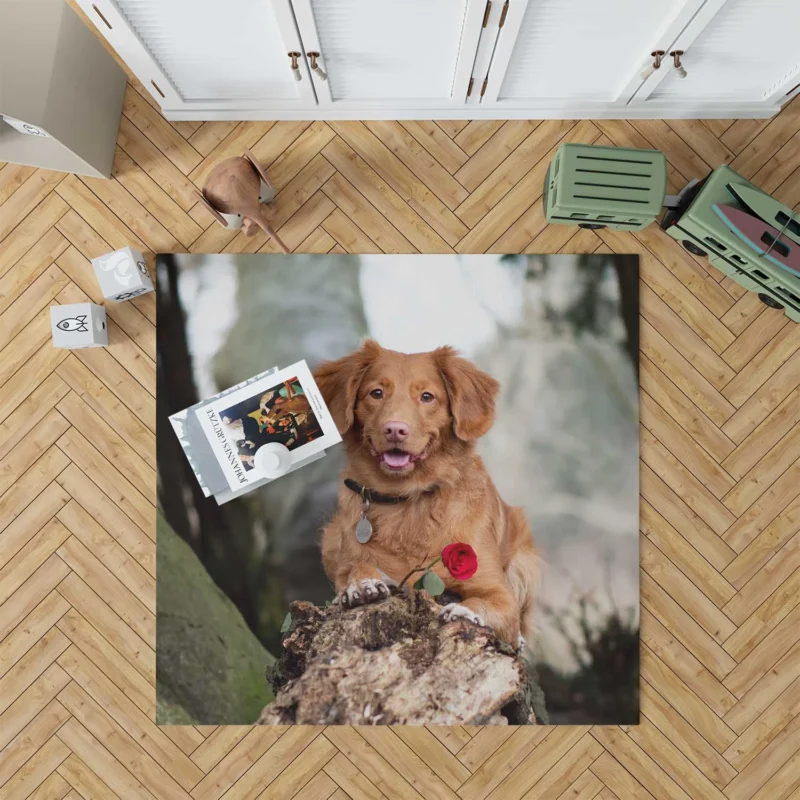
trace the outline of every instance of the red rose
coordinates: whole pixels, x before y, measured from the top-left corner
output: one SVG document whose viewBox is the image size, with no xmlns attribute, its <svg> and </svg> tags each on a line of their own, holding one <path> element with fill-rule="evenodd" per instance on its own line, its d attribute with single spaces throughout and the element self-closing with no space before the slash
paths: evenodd
<svg viewBox="0 0 800 800">
<path fill-rule="evenodd" d="M 441 557 L 443 563 L 455 580 L 466 580 L 472 577 L 477 570 L 478 564 L 477 556 L 474 550 L 469 544 L 463 543 L 453 543 L 445 547 L 442 552 Z"/>
</svg>

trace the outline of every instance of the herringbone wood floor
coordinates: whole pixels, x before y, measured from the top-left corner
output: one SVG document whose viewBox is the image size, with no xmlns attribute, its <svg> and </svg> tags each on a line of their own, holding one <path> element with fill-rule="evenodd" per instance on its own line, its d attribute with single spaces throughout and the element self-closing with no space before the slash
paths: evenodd
<svg viewBox="0 0 800 800">
<path fill-rule="evenodd" d="M 540 192 L 546 167 L 559 141 L 578 141 L 661 148 L 669 158 L 671 191 L 725 161 L 791 206 L 800 203 L 800 100 L 772 121 L 319 122 L 167 123 L 135 81 L 128 87 L 112 181 L 84 179 L 9 164 L 0 168 L 0 716 L 0 794 L 4 798 L 223 798 L 407 798 L 480 800 L 485 798 L 782 800 L 800 795 L 800 329 L 652 227 L 636 235 L 544 225 Z M 250 146 L 278 187 L 275 226 L 290 247 L 302 252 L 633 252 L 641 254 L 641 397 L 642 725 L 628 728 L 404 729 L 197 727 L 157 727 L 154 723 L 155 318 L 153 294 L 108 307 L 110 347 L 69 353 L 51 347 L 48 305 L 100 298 L 87 258 L 129 244 L 151 253 L 274 250 L 272 242 L 225 231 L 195 202 L 194 190 L 214 163 Z"/>
</svg>

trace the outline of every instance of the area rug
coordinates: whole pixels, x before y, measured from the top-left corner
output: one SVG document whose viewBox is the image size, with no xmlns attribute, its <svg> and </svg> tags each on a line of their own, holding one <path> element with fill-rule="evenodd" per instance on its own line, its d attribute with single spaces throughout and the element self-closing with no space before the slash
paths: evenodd
<svg viewBox="0 0 800 800">
<path fill-rule="evenodd" d="M 157 714 L 161 724 L 637 724 L 639 715 L 638 456 L 638 257 L 611 255 L 219 255 L 158 256 L 158 477 Z"/>
</svg>

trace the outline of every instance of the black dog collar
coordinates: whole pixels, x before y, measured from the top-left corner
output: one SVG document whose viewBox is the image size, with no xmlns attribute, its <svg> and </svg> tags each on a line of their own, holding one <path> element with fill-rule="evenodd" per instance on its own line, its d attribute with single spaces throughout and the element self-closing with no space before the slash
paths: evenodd
<svg viewBox="0 0 800 800">
<path fill-rule="evenodd" d="M 368 488 L 349 478 L 344 479 L 344 485 L 349 489 L 360 496 L 369 503 L 386 504 L 392 505 L 401 503 L 411 499 L 412 495 L 388 495 Z M 423 494 L 433 494 L 437 489 L 426 490 Z"/>
</svg>

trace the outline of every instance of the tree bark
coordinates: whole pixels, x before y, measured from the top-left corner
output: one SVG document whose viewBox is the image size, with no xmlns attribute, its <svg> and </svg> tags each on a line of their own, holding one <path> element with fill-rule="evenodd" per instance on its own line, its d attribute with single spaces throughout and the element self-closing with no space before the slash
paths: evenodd
<svg viewBox="0 0 800 800">
<path fill-rule="evenodd" d="M 621 255 L 617 254 L 612 259 L 617 276 L 620 289 L 621 313 L 626 331 L 626 349 L 636 370 L 637 378 L 639 374 L 639 258 L 634 255 Z"/>
<path fill-rule="evenodd" d="M 283 653 L 269 676 L 277 698 L 262 711 L 259 724 L 399 724 L 422 725 L 534 724 L 547 720 L 542 697 L 528 664 L 510 646 L 497 638 L 490 628 L 459 620 L 444 624 L 438 618 L 440 607 L 425 593 L 408 588 L 386 599 L 349 610 L 334 604 L 323 609 L 306 602 L 291 603 L 291 626 L 283 642 Z"/>
</svg>

